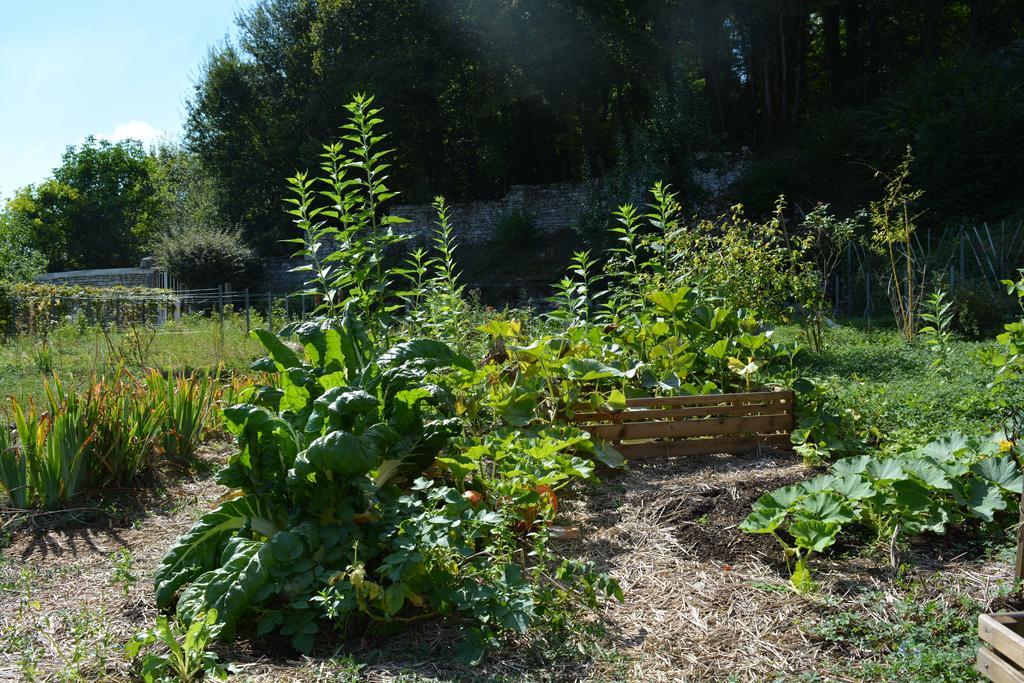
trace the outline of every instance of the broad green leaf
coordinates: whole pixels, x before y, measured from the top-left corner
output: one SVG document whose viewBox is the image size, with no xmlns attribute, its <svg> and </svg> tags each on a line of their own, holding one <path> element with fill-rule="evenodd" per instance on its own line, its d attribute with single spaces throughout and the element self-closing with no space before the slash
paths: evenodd
<svg viewBox="0 0 1024 683">
<path fill-rule="evenodd" d="M 931 508 L 933 501 L 933 491 L 912 479 L 893 481 L 892 485 L 895 492 L 895 504 L 899 507 L 905 509 L 910 515 L 923 515 Z"/>
<path fill-rule="evenodd" d="M 805 561 L 802 558 L 797 560 L 790 579 L 792 586 L 800 593 L 808 593 L 814 590 L 815 583 Z"/>
<path fill-rule="evenodd" d="M 762 508 L 787 510 L 795 503 L 807 494 L 801 486 L 797 485 L 790 485 L 772 491 L 763 495 L 756 501 L 755 505 Z"/>
<path fill-rule="evenodd" d="M 903 457 L 900 460 L 905 471 L 909 472 L 922 482 L 926 487 L 934 489 L 948 490 L 952 488 L 952 483 L 947 473 L 927 460 L 919 458 Z"/>
<path fill-rule="evenodd" d="M 865 455 L 842 458 L 834 462 L 830 469 L 831 473 L 837 476 L 858 475 L 864 472 L 873 460 L 870 456 Z"/>
<path fill-rule="evenodd" d="M 798 547 L 820 553 L 833 544 L 837 533 L 841 528 L 839 524 L 813 520 L 806 520 L 791 524 L 788 530 L 793 537 L 795 543 Z"/>
<path fill-rule="evenodd" d="M 258 496 L 245 496 L 224 503 L 201 517 L 186 534 L 179 538 L 157 567 L 154 578 L 156 587 L 156 602 L 159 607 L 166 608 L 172 603 L 174 595 L 181 586 L 192 581 L 205 572 L 215 568 L 223 544 L 235 531 L 248 526 L 264 536 L 271 536 L 278 531 L 277 517 L 270 505 Z"/>
<path fill-rule="evenodd" d="M 302 366 L 301 362 L 294 352 L 280 340 L 278 336 L 267 330 L 258 329 L 252 331 L 252 335 L 260 341 L 279 371 L 283 371 L 287 369 Z"/>
<path fill-rule="evenodd" d="M 854 501 L 862 500 L 871 497 L 874 493 L 874 489 L 870 482 L 857 474 L 852 474 L 835 478 L 832 488 L 835 492 L 848 499 Z"/>
<path fill-rule="evenodd" d="M 987 522 L 993 521 L 995 511 L 1006 509 L 1007 504 L 999 487 L 981 479 L 972 477 L 965 485 L 954 487 L 954 494 L 960 503 L 966 507 L 977 517 Z"/>
<path fill-rule="evenodd" d="M 931 457 L 937 460 L 942 461 L 950 460 L 955 458 L 956 454 L 965 449 L 969 446 L 969 440 L 965 435 L 957 431 L 954 431 L 928 444 L 919 450 L 919 454 L 926 457 Z"/>
<path fill-rule="evenodd" d="M 1015 458 L 1009 454 L 997 457 L 989 458 L 973 464 L 970 469 L 978 476 L 997 485 L 1004 490 L 1013 493 L 1021 493 L 1024 480 L 1018 468 Z"/>
<path fill-rule="evenodd" d="M 906 479 L 908 475 L 904 471 L 899 461 L 893 458 L 881 459 L 875 459 L 871 460 L 866 469 L 866 473 L 874 479 L 884 482 L 891 482 Z"/>
<path fill-rule="evenodd" d="M 850 509 L 836 493 L 822 492 L 811 495 L 803 499 L 794 510 L 794 514 L 797 519 L 805 521 L 817 521 L 840 524 L 853 520 L 854 516 Z"/>
<path fill-rule="evenodd" d="M 832 490 L 836 480 L 836 477 L 828 475 L 819 475 L 803 482 L 799 486 L 808 493 L 817 493 L 823 491 Z"/>
<path fill-rule="evenodd" d="M 367 442 L 348 432 L 337 430 L 315 439 L 307 449 L 297 455 L 289 478 L 294 481 L 300 481 L 319 471 L 329 471 L 348 476 L 365 475 L 379 463 L 380 454 L 367 448 Z M 319 476 L 316 483 L 324 483 Z"/>
<path fill-rule="evenodd" d="M 594 359 L 572 358 L 562 366 L 568 378 L 578 381 L 591 381 L 622 376 L 622 372 L 616 368 Z"/>
<path fill-rule="evenodd" d="M 378 357 L 377 364 L 383 368 L 396 367 L 414 360 L 426 361 L 430 369 L 436 369 L 444 367 L 459 367 L 470 371 L 474 369 L 472 362 L 464 356 L 455 352 L 442 342 L 428 339 L 415 339 L 405 342 L 399 343 Z"/>
<path fill-rule="evenodd" d="M 739 529 L 747 533 L 769 533 L 776 530 L 785 518 L 786 514 L 786 509 L 759 507 L 755 507 L 749 515 L 739 524 Z"/>
</svg>

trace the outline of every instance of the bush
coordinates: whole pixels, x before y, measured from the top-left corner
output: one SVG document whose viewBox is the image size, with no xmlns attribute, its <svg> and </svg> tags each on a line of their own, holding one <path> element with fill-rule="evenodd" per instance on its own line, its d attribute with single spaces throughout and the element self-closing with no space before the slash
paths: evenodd
<svg viewBox="0 0 1024 683">
<path fill-rule="evenodd" d="M 516 246 L 525 246 L 537 236 L 537 230 L 534 218 L 526 209 L 515 209 L 504 214 L 497 223 L 495 231 L 495 240 L 499 245 Z"/>
<path fill-rule="evenodd" d="M 953 331 L 969 339 L 989 339 L 1003 331 L 1003 326 L 1012 320 L 1016 311 L 1015 302 L 1003 292 L 996 290 L 990 282 L 974 280 L 958 284 L 952 292 Z"/>
<path fill-rule="evenodd" d="M 210 288 L 226 283 L 243 286 L 251 278 L 257 263 L 252 250 L 243 240 L 239 230 L 204 226 L 185 226 L 173 229 L 158 238 L 154 246 L 154 252 L 158 265 L 191 288 Z"/>
</svg>

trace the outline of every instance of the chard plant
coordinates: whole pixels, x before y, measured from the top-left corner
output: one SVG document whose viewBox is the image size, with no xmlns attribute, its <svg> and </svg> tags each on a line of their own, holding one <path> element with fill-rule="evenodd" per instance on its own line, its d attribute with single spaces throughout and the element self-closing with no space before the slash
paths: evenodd
<svg viewBox="0 0 1024 683">
<path fill-rule="evenodd" d="M 473 365 L 437 340 L 411 339 L 380 352 L 353 318 L 307 322 L 282 332 L 297 337 L 305 349 L 301 357 L 268 331 L 256 332 L 270 355 L 257 368 L 272 375 L 272 383 L 252 389 L 247 401 L 224 410 L 228 429 L 238 440 L 239 449 L 216 479 L 232 491 L 223 504 L 204 516 L 173 546 L 156 571 L 157 605 L 173 607 L 184 624 L 191 624 L 201 614 L 217 609 L 220 638 L 233 639 L 242 623 L 255 619 L 257 635 L 277 632 L 289 638 L 296 649 L 308 652 L 325 622 L 350 623 L 354 619 L 401 623 L 424 618 L 455 616 L 479 622 L 479 629 L 523 631 L 545 616 L 550 592 L 577 591 L 568 580 L 556 586 L 539 581 L 546 555 L 524 566 L 515 539 L 520 507 L 475 504 L 462 495 L 459 477 L 447 481 L 427 475 L 453 437 L 463 431 L 448 380 L 474 373 Z M 598 581 L 590 570 L 579 573 L 579 587 Z"/>
</svg>

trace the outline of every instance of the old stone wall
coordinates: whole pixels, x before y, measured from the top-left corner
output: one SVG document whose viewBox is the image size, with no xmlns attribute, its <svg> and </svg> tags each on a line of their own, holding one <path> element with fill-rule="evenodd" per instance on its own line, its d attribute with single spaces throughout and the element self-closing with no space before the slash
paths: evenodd
<svg viewBox="0 0 1024 683">
<path fill-rule="evenodd" d="M 89 287 L 112 287 L 116 286 L 133 287 L 164 287 L 163 271 L 150 267 L 148 268 L 122 268 L 70 271 L 41 274 L 34 279 L 38 282 L 50 284 L 73 285 Z"/>
<path fill-rule="evenodd" d="M 549 185 L 513 186 L 504 198 L 497 200 L 485 200 L 450 204 L 451 222 L 458 241 L 465 245 L 477 245 L 489 243 L 499 236 L 503 219 L 515 213 L 521 213 L 529 217 L 538 236 L 555 233 L 575 226 L 589 188 L 583 184 L 551 184 Z M 395 204 L 390 211 L 395 215 L 408 219 L 409 223 L 401 225 L 398 229 L 417 240 L 426 241 L 432 236 L 436 220 L 436 214 L 430 204 Z"/>
<path fill-rule="evenodd" d="M 503 199 L 453 203 L 449 205 L 451 223 L 456 239 L 462 247 L 484 246 L 500 237 L 503 221 L 511 215 L 518 213 L 528 218 L 535 238 L 539 239 L 575 227 L 589 189 L 586 184 L 552 184 L 548 185 L 514 185 Z M 421 244 L 429 242 L 434 233 L 437 216 L 431 204 L 395 204 L 390 207 L 390 213 L 410 221 L 396 227 L 396 231 L 410 236 L 412 241 Z M 292 273 L 288 271 L 296 265 L 295 260 L 284 258 L 269 258 L 263 260 L 265 280 L 269 289 L 276 291 L 294 291 L 302 287 L 308 272 Z M 324 245 L 329 253 L 331 245 Z"/>
</svg>

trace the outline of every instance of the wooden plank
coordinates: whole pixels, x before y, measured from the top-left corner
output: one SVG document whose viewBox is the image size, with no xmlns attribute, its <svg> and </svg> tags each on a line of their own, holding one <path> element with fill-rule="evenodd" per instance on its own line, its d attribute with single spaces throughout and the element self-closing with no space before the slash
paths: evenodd
<svg viewBox="0 0 1024 683">
<path fill-rule="evenodd" d="M 629 460 L 651 459 L 661 457 L 666 457 L 728 453 L 742 453 L 753 450 L 759 446 L 784 448 L 792 446 L 789 434 L 774 434 L 757 437 L 745 437 L 683 440 L 671 441 L 652 441 L 637 443 L 618 444 L 614 446 Z"/>
<path fill-rule="evenodd" d="M 1024 683 L 1024 676 L 1008 662 L 985 647 L 978 647 L 975 669 L 983 676 L 994 683 Z"/>
<path fill-rule="evenodd" d="M 684 406 L 726 404 L 733 404 L 743 402 L 774 400 L 793 401 L 793 391 L 765 391 L 763 392 L 756 392 L 725 394 L 688 395 L 682 396 L 630 398 L 626 402 L 628 407 Z"/>
<path fill-rule="evenodd" d="M 767 433 L 791 430 L 794 418 L 790 415 L 770 415 L 750 417 L 726 417 L 714 419 L 629 423 L 591 426 L 583 428 L 594 436 L 613 442 L 634 439 L 667 438 L 706 436 L 729 434 Z"/>
<path fill-rule="evenodd" d="M 1010 629 L 1006 623 L 1015 623 L 1018 619 L 1009 615 L 1001 615 L 979 614 L 978 630 L 980 638 L 991 646 L 992 650 L 996 651 L 1003 657 L 1013 662 L 1020 668 L 1024 668 L 1024 638 Z"/>
<path fill-rule="evenodd" d="M 700 406 L 677 408 L 630 409 L 614 412 L 597 411 L 593 412 L 577 412 L 572 419 L 575 423 L 598 422 L 613 422 L 666 419 L 722 415 L 792 414 L 792 403 L 773 402 L 760 404 L 709 406 Z"/>
</svg>

